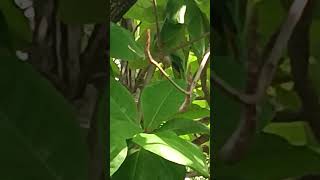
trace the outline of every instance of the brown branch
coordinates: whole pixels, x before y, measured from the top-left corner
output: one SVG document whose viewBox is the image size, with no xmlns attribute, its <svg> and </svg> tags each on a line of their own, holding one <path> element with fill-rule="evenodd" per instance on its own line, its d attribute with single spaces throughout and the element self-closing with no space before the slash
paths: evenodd
<svg viewBox="0 0 320 180">
<path fill-rule="evenodd" d="M 211 74 L 211 78 L 216 85 L 225 92 L 239 102 L 245 104 L 255 104 L 261 100 L 264 96 L 267 89 L 271 83 L 275 73 L 278 63 L 281 58 L 283 50 L 287 45 L 289 39 L 292 33 L 294 28 L 298 22 L 308 1 L 308 0 L 303 1 L 301 0 L 295 0 L 290 8 L 288 16 L 286 20 L 283 24 L 281 28 L 280 32 L 276 40 L 275 44 L 262 69 L 259 76 L 257 89 L 255 94 L 249 95 L 240 92 L 233 88 L 213 73 Z"/>
<path fill-rule="evenodd" d="M 288 43 L 290 37 L 296 25 L 301 17 L 308 0 L 295 0 L 291 6 L 286 20 L 283 24 L 274 46 L 268 58 L 261 71 L 258 82 L 258 87 L 255 95 L 256 101 L 257 102 L 258 102 L 264 97 L 266 90 L 270 85 L 271 83 L 277 68 L 278 63 L 282 54 Z"/>
<path fill-rule="evenodd" d="M 169 76 L 161 67 L 159 63 L 154 60 L 150 52 L 150 29 L 147 29 L 147 33 L 146 44 L 145 52 L 146 56 L 151 64 L 155 65 L 160 71 L 171 83 L 172 84 L 180 91 L 187 95 L 188 95 L 191 93 L 185 90 L 181 87 L 169 77 Z"/>
<path fill-rule="evenodd" d="M 243 106 L 242 117 L 238 126 L 231 136 L 224 145 L 221 149 L 219 156 L 226 162 L 232 162 L 239 161 L 248 151 L 251 143 L 255 135 L 256 129 L 257 119 L 257 115 L 256 104 L 247 104 Z M 247 26 L 246 28 L 248 53 L 247 57 L 248 57 L 247 65 L 248 65 L 246 84 L 246 93 L 251 94 L 255 93 L 258 81 L 257 80 L 258 75 L 259 71 L 259 61 L 258 38 L 258 12 L 256 7 L 251 7 L 248 13 Z"/>
<path fill-rule="evenodd" d="M 190 84 L 188 88 L 189 95 L 186 96 L 184 101 L 182 105 L 180 106 L 179 111 L 180 112 L 185 112 L 189 106 L 191 102 L 192 94 L 193 89 L 195 88 L 196 84 L 199 79 L 202 72 L 208 61 L 210 55 L 210 51 L 206 51 L 208 52 L 204 55 L 204 57 L 201 62 L 197 72 L 196 73 L 194 77 L 194 78 Z"/>
<path fill-rule="evenodd" d="M 242 104 L 251 104 L 255 102 L 255 98 L 253 95 L 249 95 L 245 93 L 240 92 L 236 89 L 231 86 L 225 81 L 218 76 L 214 71 L 211 71 L 210 79 L 212 80 L 214 84 L 213 86 L 218 86 L 216 87 L 220 89 L 224 92 L 238 102 Z"/>
<path fill-rule="evenodd" d="M 190 89 L 189 91 L 191 92 L 194 88 L 197 82 L 200 78 L 200 76 L 202 72 L 208 61 L 210 55 L 210 51 L 207 51 L 207 52 L 204 56 L 201 62 L 197 72 L 191 84 Z"/>
</svg>

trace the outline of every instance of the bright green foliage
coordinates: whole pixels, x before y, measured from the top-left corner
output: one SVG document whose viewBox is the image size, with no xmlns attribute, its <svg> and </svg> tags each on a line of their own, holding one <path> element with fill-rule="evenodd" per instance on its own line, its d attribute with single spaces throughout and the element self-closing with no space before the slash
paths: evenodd
<svg viewBox="0 0 320 180">
<path fill-rule="evenodd" d="M 127 30 L 113 23 L 110 23 L 111 32 L 110 37 L 111 37 L 110 42 L 110 53 L 111 57 L 121 59 L 128 61 L 134 61 L 134 60 L 138 61 L 142 61 L 144 58 L 144 54 L 143 47 L 135 41 L 133 35 Z"/>
<path fill-rule="evenodd" d="M 189 142 L 185 141 L 180 138 L 174 133 L 169 131 L 161 132 L 154 134 L 148 134 L 142 133 L 137 135 L 133 138 L 133 142 L 137 143 L 139 145 L 143 148 L 160 156 L 168 160 L 179 164 L 188 166 L 195 169 L 203 175 L 207 177 L 209 176 L 208 169 L 204 157 L 202 153 L 197 146 L 194 145 Z"/>
<path fill-rule="evenodd" d="M 180 119 L 176 118 L 178 119 L 173 119 L 169 121 L 159 128 L 159 131 L 169 131 L 167 130 L 173 131 L 178 135 L 192 134 L 199 133 L 210 134 L 210 130 L 208 127 L 201 123 L 197 121 L 195 121 L 191 119 Z"/>
<path fill-rule="evenodd" d="M 112 180 L 121 180 L 125 179 L 129 180 L 146 179 L 159 179 L 174 180 L 183 179 L 185 175 L 185 167 L 166 160 L 157 155 L 154 154 L 142 149 L 141 150 L 130 155 L 129 156 L 119 170 L 112 178 Z"/>
<path fill-rule="evenodd" d="M 110 167 L 110 175 L 112 175 L 120 166 L 125 159 L 127 152 L 126 139 L 132 138 L 136 134 L 142 131 L 137 122 L 137 110 L 132 97 L 128 91 L 122 86 L 117 82 L 111 78 L 111 84 L 110 112 Z"/>
<path fill-rule="evenodd" d="M 146 33 L 149 28 L 151 32 L 150 52 L 154 60 L 158 61 L 169 77 L 183 89 L 187 90 L 188 79 L 199 70 L 199 65 L 205 53 L 209 48 L 209 36 L 202 36 L 209 31 L 209 10 L 207 6 L 210 2 L 190 0 L 157 0 L 157 17 L 156 19 L 152 0 L 139 0 L 124 16 L 128 20 L 115 24 L 111 23 L 111 64 L 114 77 L 111 81 L 115 87 L 111 87 L 111 137 L 112 142 L 110 147 L 111 157 L 111 179 L 147 180 L 151 179 L 166 180 L 183 180 L 188 172 L 196 172 L 198 176 L 209 177 L 208 158 L 208 152 L 203 150 L 209 146 L 208 140 L 197 144 L 191 143 L 199 136 L 207 137 L 210 133 L 209 124 L 199 120 L 210 118 L 210 108 L 205 100 L 195 100 L 196 97 L 205 97 L 199 79 L 185 112 L 179 112 L 187 96 L 172 84 L 158 68 L 153 69 L 146 55 Z M 131 131 L 132 126 L 141 126 L 140 132 Z M 130 134 L 120 141 L 118 137 L 130 132 Z M 114 127 L 113 124 L 120 124 L 120 122 L 128 122 L 124 125 Z M 134 25 L 127 29 L 123 22 Z M 202 37 L 196 43 L 187 42 Z M 157 33 L 157 23 L 160 26 Z M 205 67 L 205 72 L 210 72 Z M 123 109 L 120 114 L 119 109 Z M 210 89 L 207 83 L 206 87 Z"/>
<path fill-rule="evenodd" d="M 141 96 L 141 105 L 142 111 L 144 115 L 144 128 L 149 131 L 151 131 L 159 127 L 159 125 L 168 120 L 179 111 L 178 110 L 184 99 L 184 94 L 174 87 L 168 81 L 164 81 L 160 83 L 156 83 L 146 87 L 143 92 Z M 181 85 L 183 83 L 178 83 Z"/>
</svg>

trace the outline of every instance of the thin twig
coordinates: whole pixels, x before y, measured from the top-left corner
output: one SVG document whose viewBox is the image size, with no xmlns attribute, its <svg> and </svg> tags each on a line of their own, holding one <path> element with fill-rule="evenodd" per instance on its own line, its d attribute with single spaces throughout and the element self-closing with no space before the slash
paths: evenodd
<svg viewBox="0 0 320 180">
<path fill-rule="evenodd" d="M 300 19 L 305 7 L 308 2 L 308 0 L 295 0 L 291 6 L 288 16 L 286 20 L 282 26 L 280 32 L 278 36 L 275 44 L 268 58 L 261 71 L 258 82 L 258 86 L 256 95 L 257 99 L 256 101 L 258 101 L 263 98 L 264 95 L 267 88 L 271 83 L 274 75 L 276 71 L 277 66 L 281 56 L 282 56 L 283 49 L 287 46 L 288 41 L 295 27 L 299 20 Z"/>
<path fill-rule="evenodd" d="M 255 102 L 255 97 L 252 95 L 250 95 L 240 92 L 236 89 L 231 86 L 217 75 L 215 72 L 211 71 L 210 78 L 216 86 L 225 92 L 232 97 L 237 101 L 243 104 L 251 104 Z"/>
<path fill-rule="evenodd" d="M 180 114 L 182 112 L 185 112 L 189 106 L 191 102 L 192 94 L 193 89 L 195 88 L 196 84 L 199 79 L 202 72 L 208 61 L 210 55 L 210 51 L 208 50 L 201 62 L 199 67 L 198 70 L 194 76 L 193 80 L 192 81 L 188 87 L 188 91 L 190 94 L 186 96 L 184 101 L 180 107 L 179 110 Z"/>
<path fill-rule="evenodd" d="M 206 51 L 208 52 L 204 55 L 204 58 L 203 58 L 196 74 L 191 84 L 189 91 L 192 92 L 192 91 L 200 77 L 201 74 L 204 68 L 208 61 L 210 55 L 210 51 Z"/>
<path fill-rule="evenodd" d="M 289 39 L 292 33 L 294 28 L 299 20 L 306 5 L 308 0 L 304 1 L 300 0 L 295 0 L 292 5 L 289 12 L 288 16 L 286 20 L 283 24 L 280 31 L 275 44 L 267 60 L 262 69 L 259 77 L 257 90 L 255 94 L 249 95 L 242 93 L 233 88 L 213 73 L 211 73 L 211 78 L 217 85 L 220 88 L 236 99 L 238 102 L 246 104 L 255 104 L 260 101 L 263 97 L 265 93 L 267 88 L 271 83 L 274 75 L 283 50 L 287 45 Z"/>
<path fill-rule="evenodd" d="M 182 88 L 170 78 L 168 74 L 162 69 L 159 63 L 154 60 L 150 52 L 150 29 L 147 29 L 147 35 L 146 44 L 145 53 L 148 58 L 149 62 L 157 67 L 164 76 L 179 90 L 185 94 L 188 95 L 191 93 L 187 91 Z"/>
</svg>

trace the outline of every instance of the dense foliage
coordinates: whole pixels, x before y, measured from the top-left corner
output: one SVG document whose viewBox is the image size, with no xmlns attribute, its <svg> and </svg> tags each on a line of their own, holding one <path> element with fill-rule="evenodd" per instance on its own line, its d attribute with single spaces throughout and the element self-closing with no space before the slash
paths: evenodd
<svg viewBox="0 0 320 180">
<path fill-rule="evenodd" d="M 112 69 L 111 73 L 110 126 L 111 131 L 110 144 L 110 173 L 111 179 L 146 180 L 154 179 L 173 180 L 183 179 L 187 177 L 200 176 L 209 177 L 209 160 L 210 108 L 209 55 L 210 51 L 209 40 L 209 32 L 210 6 L 209 1 L 183 0 L 138 0 L 118 23 L 110 23 L 110 65 Z"/>
</svg>

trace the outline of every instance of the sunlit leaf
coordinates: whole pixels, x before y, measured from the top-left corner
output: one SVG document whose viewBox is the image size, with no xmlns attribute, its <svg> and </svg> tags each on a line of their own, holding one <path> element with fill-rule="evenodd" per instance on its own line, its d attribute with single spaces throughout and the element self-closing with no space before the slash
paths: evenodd
<svg viewBox="0 0 320 180">
<path fill-rule="evenodd" d="M 156 155 L 145 150 L 141 149 L 140 151 L 136 152 L 128 157 L 118 171 L 114 175 L 111 180 L 138 180 L 136 179 L 143 180 L 149 180 L 153 179 L 162 180 L 180 180 L 184 179 L 185 175 L 185 167 L 169 161 L 160 157 L 160 156 Z"/>
<path fill-rule="evenodd" d="M 133 138 L 133 142 L 139 145 L 143 148 L 164 158 L 168 160 L 179 164 L 188 166 L 192 168 L 200 173 L 204 176 L 209 177 L 208 169 L 207 165 L 205 161 L 204 156 L 200 149 L 196 146 L 187 141 L 183 140 L 174 133 L 169 131 L 165 132 L 161 132 L 154 134 L 149 134 L 141 133 L 137 135 Z"/>
</svg>

